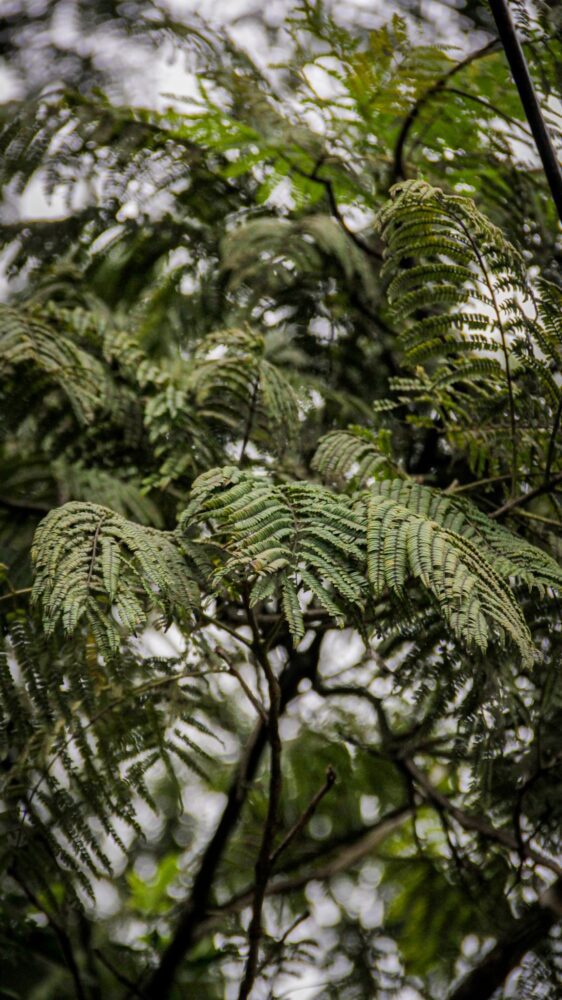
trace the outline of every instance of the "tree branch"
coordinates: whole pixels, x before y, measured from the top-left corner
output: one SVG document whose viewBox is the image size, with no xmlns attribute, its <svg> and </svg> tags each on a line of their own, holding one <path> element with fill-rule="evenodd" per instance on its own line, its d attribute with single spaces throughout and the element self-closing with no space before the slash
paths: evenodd
<svg viewBox="0 0 562 1000">
<path fill-rule="evenodd" d="M 326 880 L 341 872 L 349 869 L 379 847 L 381 843 L 411 815 L 411 810 L 408 804 L 391 811 L 371 827 L 365 827 L 348 836 L 336 847 L 331 846 L 327 851 L 325 845 L 316 853 L 291 863 L 290 868 L 298 869 L 294 875 L 286 875 L 269 883 L 266 890 L 266 897 L 288 894 L 301 889 L 313 880 Z M 224 914 L 239 912 L 251 903 L 254 890 L 250 888 L 239 893 L 222 905 L 209 912 L 205 921 L 197 929 L 196 940 L 200 940 L 216 923 Z M 315 863 L 324 860 L 324 863 L 314 868 Z"/>
<path fill-rule="evenodd" d="M 399 132 L 395 148 L 393 165 L 390 180 L 390 186 L 400 180 L 405 179 L 404 148 L 410 132 L 421 111 L 429 101 L 445 88 L 448 81 L 468 65 L 486 55 L 497 47 L 499 39 L 495 38 L 479 49 L 469 54 L 440 78 L 423 94 L 417 100 L 408 113 Z"/>
<path fill-rule="evenodd" d="M 252 915 L 248 931 L 249 949 L 245 969 L 238 996 L 240 1000 L 247 1000 L 251 992 L 258 969 L 259 951 L 262 935 L 262 912 L 265 895 L 273 863 L 273 850 L 282 786 L 282 768 L 281 763 L 282 745 L 279 732 L 279 721 L 281 706 L 281 691 L 279 683 L 262 643 L 259 629 L 248 602 L 247 612 L 254 638 L 254 650 L 256 658 L 262 667 L 267 680 L 269 695 L 268 739 L 270 746 L 270 775 L 268 805 L 260 849 L 255 868 L 255 882 Z"/>
<path fill-rule="evenodd" d="M 549 493 L 558 483 L 562 482 L 562 472 L 551 477 L 540 485 L 517 497 L 508 499 L 504 504 L 488 515 L 491 519 L 495 519 L 512 510 L 526 504 L 537 497 Z"/>
<path fill-rule="evenodd" d="M 367 255 L 381 263 L 383 259 L 381 252 L 373 248 L 367 243 L 356 233 L 350 229 L 340 209 L 336 198 L 332 181 L 330 179 L 320 176 L 317 171 L 321 168 L 322 163 L 320 160 L 311 175 L 291 162 L 291 169 L 295 172 L 307 179 L 317 183 L 323 186 L 326 192 L 331 213 L 352 242 Z"/>
<path fill-rule="evenodd" d="M 507 933 L 499 939 L 493 948 L 449 996 L 449 1000 L 489 1000 L 505 980 L 509 973 L 519 965 L 525 954 L 534 948 L 546 937 L 550 930 L 562 917 L 562 878 L 558 878 L 520 918 L 515 920 Z"/>
<path fill-rule="evenodd" d="M 494 826 L 482 817 L 467 813 L 458 807 L 446 796 L 437 789 L 421 769 L 409 758 L 403 758 L 402 763 L 409 773 L 416 784 L 423 791 L 425 798 L 439 809 L 448 812 L 464 830 L 475 832 L 487 839 L 494 841 L 504 847 L 550 870 L 562 879 L 562 866 L 527 843 L 520 843 L 518 839 L 506 830 Z"/>
<path fill-rule="evenodd" d="M 331 766 L 327 767 L 326 779 L 323 785 L 315 795 L 300 817 L 271 855 L 270 861 L 272 866 L 274 866 L 280 855 L 285 851 L 296 836 L 301 832 L 312 817 L 318 806 L 321 801 L 334 785 L 336 778 L 335 772 Z"/>
<path fill-rule="evenodd" d="M 521 102 L 543 165 L 544 171 L 560 220 L 562 221 L 562 174 L 555 149 L 545 123 L 525 57 L 515 29 L 509 8 L 506 0 L 490 0 L 490 6 Z"/>
<path fill-rule="evenodd" d="M 196 931 L 205 918 L 215 877 L 230 837 L 239 819 L 248 789 L 255 775 L 267 742 L 267 726 L 260 720 L 249 741 L 244 755 L 232 779 L 225 807 L 215 831 L 203 853 L 189 896 L 181 912 L 178 923 L 156 969 L 154 970 L 143 991 L 148 1000 L 165 1000 L 169 995 L 177 970 L 196 940 Z M 279 681 L 281 692 L 280 711 L 297 695 L 300 682 L 306 678 L 313 679 L 316 673 L 323 632 L 319 631 L 308 650 L 294 655 L 282 674 Z"/>
<path fill-rule="evenodd" d="M 63 958 L 73 980 L 77 1000 L 86 1000 L 86 995 L 74 954 L 70 938 L 66 930 L 51 913 L 39 900 L 35 894 L 17 872 L 13 866 L 9 871 L 10 875 L 22 889 L 26 897 L 35 908 L 46 917 L 59 943 Z"/>
</svg>

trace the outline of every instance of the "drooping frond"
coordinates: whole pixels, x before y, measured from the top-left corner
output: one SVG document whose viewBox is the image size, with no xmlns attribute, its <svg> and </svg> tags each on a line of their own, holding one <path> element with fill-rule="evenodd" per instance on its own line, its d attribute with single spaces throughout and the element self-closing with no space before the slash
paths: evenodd
<svg viewBox="0 0 562 1000">
<path fill-rule="evenodd" d="M 447 530 L 461 536 L 471 542 L 492 563 L 495 573 L 507 583 L 511 578 L 531 589 L 536 588 L 542 595 L 546 588 L 562 589 L 562 569 L 552 557 L 486 516 L 470 501 L 401 479 L 387 479 L 370 485 L 370 492 L 403 506 L 416 515 L 436 522 Z"/>
<path fill-rule="evenodd" d="M 227 426 L 243 436 L 272 443 L 280 453 L 295 439 L 298 429 L 298 403 L 294 390 L 278 366 L 267 358 L 267 340 L 252 330 L 228 329 L 216 332 L 206 337 L 197 354 L 192 379 L 198 411 L 205 418 Z"/>
<path fill-rule="evenodd" d="M 93 467 L 89 468 L 81 464 L 71 464 L 62 460 L 52 462 L 51 471 L 56 482 L 58 492 L 72 500 L 89 501 L 111 508 L 113 512 L 132 519 L 142 524 L 162 527 L 162 518 L 157 506 L 143 491 L 138 481 L 120 479 L 113 473 L 102 468 Z"/>
<path fill-rule="evenodd" d="M 495 572 L 506 582 L 513 579 L 544 594 L 545 588 L 553 588 L 559 591 L 562 587 L 562 570 L 552 557 L 513 532 L 508 530 L 489 518 L 473 504 L 452 494 L 447 494 L 404 478 L 397 478 L 388 456 L 388 433 L 382 430 L 377 435 L 364 428 L 348 428 L 347 431 L 334 431 L 322 438 L 311 465 L 320 472 L 326 480 L 342 484 L 348 480 L 357 487 L 369 483 L 370 492 L 404 506 L 413 513 L 437 522 L 443 527 L 468 539 L 483 551 L 488 547 L 492 552 Z"/>
<path fill-rule="evenodd" d="M 367 561 L 369 582 L 379 594 L 386 588 L 399 594 L 404 590 L 407 579 L 413 576 L 437 599 L 441 613 L 452 629 L 468 645 L 485 651 L 494 634 L 502 643 L 508 636 L 519 649 L 524 659 L 531 659 L 531 638 L 521 611 L 508 586 L 495 571 L 481 549 L 459 534 L 391 499 L 372 493 L 367 500 Z"/>
<path fill-rule="evenodd" d="M 51 634 L 60 622 L 66 634 L 72 634 L 81 620 L 86 619 L 101 652 L 108 657 L 118 649 L 121 641 L 119 622 L 127 634 L 137 634 L 146 624 L 149 610 L 158 610 L 167 619 L 185 620 L 198 605 L 198 588 L 195 580 L 196 570 L 184 555 L 173 535 L 153 528 L 137 525 L 101 505 L 72 502 L 50 512 L 36 530 L 33 552 L 35 567 L 34 598 L 41 611 L 47 634 Z"/>
<path fill-rule="evenodd" d="M 155 809 L 149 775 L 155 764 L 163 760 L 173 778 L 173 768 L 178 762 L 199 773 L 206 757 L 200 745 L 200 733 L 209 731 L 196 715 L 197 701 L 196 680 L 182 658 L 140 660 L 125 650 L 115 669 L 98 657 L 94 642 L 66 636 L 63 647 L 38 629 L 36 622 L 19 616 L 12 621 L 8 637 L 0 636 L 0 752 L 4 765 L 0 779 L 3 806 L 4 864 L 25 855 L 25 873 L 43 892 L 55 874 L 73 898 L 76 882 L 92 896 L 91 879 L 112 874 L 108 844 L 126 851 L 126 828 L 142 833 L 136 813 L 139 799 Z"/>
<path fill-rule="evenodd" d="M 390 436 L 387 430 L 382 429 L 377 433 L 359 426 L 351 426 L 344 430 L 331 431 L 320 440 L 312 462 L 312 468 L 318 471 L 327 482 L 342 483 L 349 481 L 362 486 L 371 479 L 384 478 L 396 471 L 391 457 Z"/>
<path fill-rule="evenodd" d="M 4 379 L 8 379 L 22 364 L 35 370 L 35 381 L 42 376 L 44 382 L 43 389 L 50 383 L 59 386 L 67 397 L 78 419 L 85 423 L 92 419 L 96 410 L 103 401 L 105 393 L 105 372 L 100 363 L 70 339 L 37 318 L 31 312 L 0 305 L 0 356 Z"/>
<path fill-rule="evenodd" d="M 387 246 L 383 274 L 390 279 L 387 292 L 396 321 L 400 322 L 406 358 L 411 361 L 426 360 L 431 357 L 450 357 L 457 363 L 456 379 L 463 379 L 464 354 L 478 348 L 493 351 L 505 346 L 506 333 L 520 327 L 520 314 L 514 293 L 526 294 L 526 279 L 522 259 L 497 228 L 465 197 L 447 194 L 421 181 L 412 181 L 396 186 L 391 193 L 391 200 L 379 213 L 378 228 Z"/>
<path fill-rule="evenodd" d="M 383 272 L 389 280 L 387 293 L 410 373 L 389 379 L 394 398 L 376 402 L 377 411 L 416 406 L 416 414 L 407 418 L 420 428 L 432 421 L 447 439 L 447 447 L 464 452 L 476 475 L 510 473 L 513 487 L 520 472 L 532 468 L 538 448 L 547 452 L 561 393 L 550 367 L 559 337 L 560 303 L 555 290 L 543 284 L 533 295 L 522 257 L 469 198 L 445 193 L 420 181 L 396 186 L 390 203 L 379 213 L 378 226 L 387 247 Z M 540 394 L 549 404 L 537 406 L 536 397 Z M 529 318 L 532 305 L 537 315 Z"/>
<path fill-rule="evenodd" d="M 267 480 L 245 474 L 231 466 L 202 475 L 194 485 L 191 502 L 180 523 L 186 531 L 191 524 L 209 520 L 213 526 L 212 540 L 222 548 L 223 560 L 215 574 L 215 584 L 219 585 L 224 578 L 252 582 L 252 603 L 280 592 L 285 616 L 295 640 L 301 638 L 305 631 L 298 590 L 312 591 L 321 607 L 343 624 L 346 614 L 364 606 L 365 589 L 361 568 L 363 559 L 359 525 L 351 510 L 349 501 L 322 488 L 304 484 L 274 486 Z"/>
<path fill-rule="evenodd" d="M 294 283 L 296 275 L 302 281 L 304 276 L 323 273 L 327 260 L 332 260 L 351 283 L 356 279 L 369 299 L 376 287 L 373 272 L 365 255 L 353 242 L 338 222 L 330 216 L 319 213 L 297 220 L 270 218 L 255 219 L 233 229 L 224 239 L 222 247 L 222 268 L 228 273 L 231 287 L 246 283 L 257 288 L 261 295 L 266 290 L 270 293 L 278 293 Z"/>
<path fill-rule="evenodd" d="M 277 591 L 271 577 L 277 577 L 283 611 L 295 639 L 302 636 L 304 628 L 298 593 L 310 590 L 322 608 L 340 620 L 354 611 L 364 613 L 368 600 L 388 591 L 405 598 L 407 580 L 416 579 L 432 595 L 454 634 L 469 646 L 485 650 L 491 640 L 511 639 L 526 661 L 531 658 L 531 640 L 524 618 L 506 579 L 516 563 L 513 556 L 523 558 L 514 545 L 504 556 L 497 538 L 495 549 L 483 533 L 478 539 L 468 517 L 450 501 L 439 502 L 439 496 L 400 480 L 375 485 L 371 491 L 350 498 L 310 484 L 277 486 L 229 467 L 203 475 L 194 485 L 193 498 L 181 522 L 184 528 L 203 520 L 212 524 L 212 540 L 222 548 L 223 561 L 215 576 L 216 586 L 227 577 L 232 581 L 253 581 L 253 601 L 267 599 Z M 538 552 L 534 561 L 543 571 L 542 585 L 551 584 L 556 577 L 556 567 Z M 529 567 L 519 575 L 529 583 Z M 496 566 L 496 550 L 500 550 L 499 570 Z"/>
</svg>

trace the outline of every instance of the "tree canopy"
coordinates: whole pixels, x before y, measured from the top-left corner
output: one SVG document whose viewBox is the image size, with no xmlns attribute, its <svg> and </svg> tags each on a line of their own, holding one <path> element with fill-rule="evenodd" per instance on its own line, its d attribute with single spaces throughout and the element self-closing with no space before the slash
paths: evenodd
<svg viewBox="0 0 562 1000">
<path fill-rule="evenodd" d="M 459 45 L 448 47 L 407 10 L 373 26 L 311 0 L 286 9 L 282 25 L 265 25 L 284 61 L 252 57 L 228 30 L 195 17 L 175 18 L 160 4 L 59 2 L 13 5 L 0 18 L 0 52 L 11 69 L 14 96 L 0 105 L 0 247 L 5 277 L 0 314 L 0 607 L 1 997 L 34 1000 L 289 998 L 415 1000 L 562 996 L 559 922 L 562 917 L 561 817 L 562 295 L 560 220 L 504 50 L 487 7 L 471 4 L 447 15 Z M 562 42 L 556 5 L 513 4 L 516 27 L 554 149 L 561 150 Z M 142 100 L 142 71 L 164 53 L 183 60 L 195 94 Z"/>
</svg>

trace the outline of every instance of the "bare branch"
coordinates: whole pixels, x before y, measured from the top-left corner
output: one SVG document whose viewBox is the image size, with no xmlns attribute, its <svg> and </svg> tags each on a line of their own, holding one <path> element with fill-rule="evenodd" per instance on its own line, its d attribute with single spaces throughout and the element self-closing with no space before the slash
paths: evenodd
<svg viewBox="0 0 562 1000">
<path fill-rule="evenodd" d="M 532 489 L 527 492 L 508 500 L 501 506 L 491 513 L 489 517 L 493 519 L 497 518 L 509 512 L 514 509 L 526 504 L 537 497 L 551 492 L 558 483 L 562 482 L 562 472 L 550 478 L 539 486 Z"/>
<path fill-rule="evenodd" d="M 448 812 L 465 830 L 478 833 L 485 838 L 493 841 L 552 871 L 558 876 L 562 878 L 562 866 L 554 860 L 526 843 L 521 844 L 516 837 L 505 830 L 494 826 L 482 817 L 473 814 L 467 813 L 458 807 L 446 796 L 435 787 L 425 773 L 410 758 L 405 758 L 402 762 L 416 784 L 422 791 L 426 799 L 431 802 L 441 810 Z"/>
<path fill-rule="evenodd" d="M 327 769 L 325 782 L 313 798 L 293 827 L 291 828 L 278 846 L 273 852 L 270 859 L 272 867 L 275 864 L 281 854 L 285 851 L 296 836 L 302 831 L 313 815 L 321 801 L 333 786 L 336 780 L 336 773 L 330 765 Z"/>
<path fill-rule="evenodd" d="M 471 63 L 483 57 L 497 48 L 499 39 L 495 38 L 481 48 L 470 54 L 452 68 L 432 85 L 425 93 L 420 96 L 405 118 L 399 133 L 395 148 L 393 166 L 390 181 L 390 185 L 405 178 L 404 150 L 410 131 L 426 104 L 443 90 L 450 79 Z"/>
<path fill-rule="evenodd" d="M 254 650 L 256 658 L 262 667 L 267 680 L 269 696 L 268 739 L 270 746 L 270 774 L 268 808 L 262 835 L 262 840 L 255 868 L 255 882 L 252 915 L 248 931 L 249 949 L 245 969 L 238 996 L 240 1000 L 247 1000 L 252 989 L 258 969 L 259 951 L 262 935 L 262 909 L 268 882 L 272 869 L 272 852 L 276 829 L 282 786 L 282 772 L 281 761 L 282 745 L 279 732 L 279 721 L 281 706 L 281 691 L 279 683 L 262 643 L 259 629 L 248 601 L 247 612 L 254 639 Z"/>
<path fill-rule="evenodd" d="M 229 671 L 238 681 L 244 692 L 249 700 L 264 723 L 267 724 L 268 720 L 267 712 L 262 704 L 253 692 L 240 673 L 230 661 L 222 649 L 218 646 L 214 651 L 227 665 Z"/>
<path fill-rule="evenodd" d="M 391 811 L 375 824 L 355 832 L 351 835 L 336 849 L 323 847 L 315 854 L 295 862 L 296 874 L 276 878 L 267 885 L 266 897 L 284 895 L 301 889 L 313 880 L 323 881 L 351 868 L 365 857 L 375 852 L 387 837 L 410 817 L 411 813 L 410 807 L 406 805 Z M 224 914 L 239 912 L 251 903 L 253 896 L 253 889 L 248 889 L 234 896 L 224 904 L 208 913 L 205 922 L 201 924 L 197 931 L 196 940 L 204 936 Z"/>
<path fill-rule="evenodd" d="M 217 871 L 222 861 L 226 847 L 239 819 L 249 788 L 257 771 L 267 740 L 267 726 L 260 720 L 248 743 L 244 754 L 232 779 L 225 807 L 215 831 L 202 855 L 198 870 L 194 878 L 190 894 L 181 911 L 178 923 L 160 961 L 143 990 L 148 1000 L 164 1000 L 168 996 L 178 968 L 196 941 L 198 929 L 206 918 L 208 905 Z M 319 630 L 308 650 L 294 654 L 280 677 L 281 710 L 297 695 L 300 682 L 305 678 L 313 679 L 317 671 L 319 650 L 323 637 L 323 632 Z"/>
<path fill-rule="evenodd" d="M 558 878 L 521 917 L 513 922 L 507 933 L 499 939 L 493 948 L 449 996 L 449 1000 L 489 1000 L 505 980 L 509 973 L 519 965 L 525 954 L 534 948 L 546 937 L 550 930 L 562 917 L 562 878 Z"/>
<path fill-rule="evenodd" d="M 560 219 L 562 222 L 562 174 L 557 155 L 545 122 L 522 48 L 515 29 L 509 8 L 506 0 L 490 0 L 490 6 L 521 102 L 543 165 L 544 172 Z"/>
</svg>

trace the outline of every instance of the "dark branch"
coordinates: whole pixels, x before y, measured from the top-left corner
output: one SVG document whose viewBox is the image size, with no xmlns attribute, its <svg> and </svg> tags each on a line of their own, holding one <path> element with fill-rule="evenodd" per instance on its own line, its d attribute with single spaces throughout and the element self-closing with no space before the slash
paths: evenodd
<svg viewBox="0 0 562 1000">
<path fill-rule="evenodd" d="M 254 778 L 267 742 L 267 728 L 261 719 L 248 743 L 246 751 L 232 780 L 225 808 L 214 834 L 203 853 L 199 867 L 194 879 L 190 895 L 183 908 L 177 925 L 169 943 L 143 991 L 148 1000 L 164 1000 L 168 996 L 178 968 L 196 941 L 196 932 L 206 915 L 215 877 L 231 835 L 239 819 L 249 787 Z M 313 679 L 317 670 L 318 655 L 323 633 L 319 631 L 309 649 L 293 656 L 280 678 L 281 698 L 280 711 L 296 696 L 300 682 L 306 678 Z"/>
<path fill-rule="evenodd" d="M 282 786 L 282 768 L 281 763 L 282 745 L 279 732 L 279 721 L 281 706 L 281 689 L 277 678 L 262 644 L 260 632 L 251 609 L 248 604 L 247 611 L 254 639 L 254 653 L 266 676 L 269 695 L 268 739 L 270 746 L 270 775 L 268 805 L 260 849 L 255 868 L 255 881 L 252 914 L 248 932 L 249 948 L 246 965 L 239 992 L 239 1000 L 247 1000 L 251 992 L 258 970 L 259 952 L 262 935 L 262 912 L 265 895 L 273 863 L 273 847 L 276 830 Z"/>
<path fill-rule="evenodd" d="M 551 477 L 540 485 L 517 497 L 507 500 L 502 506 L 498 508 L 489 515 L 490 518 L 495 519 L 512 510 L 528 503 L 532 500 L 542 495 L 549 493 L 558 483 L 562 482 L 562 472 Z"/>
<path fill-rule="evenodd" d="M 468 65 L 491 52 L 498 44 L 498 39 L 494 39 L 481 48 L 470 54 L 452 68 L 435 82 L 425 93 L 421 95 L 412 107 L 404 120 L 397 139 L 394 155 L 394 161 L 390 181 L 390 186 L 400 180 L 405 179 L 404 148 L 410 132 L 420 113 L 427 103 L 445 89 L 447 82 Z"/>
<path fill-rule="evenodd" d="M 427 801 L 437 807 L 439 811 L 443 810 L 449 813 L 464 830 L 474 832 L 486 839 L 493 841 L 510 850 L 519 853 L 524 857 L 552 871 L 562 879 L 562 867 L 553 859 L 532 847 L 527 843 L 521 844 L 517 837 L 502 828 L 495 827 L 483 817 L 468 813 L 458 807 L 446 796 L 437 789 L 421 769 L 410 758 L 404 758 L 402 762 L 404 766 L 408 771 L 416 785 L 422 792 Z"/>
<path fill-rule="evenodd" d="M 86 995 L 74 953 L 70 938 L 66 930 L 53 915 L 39 900 L 13 866 L 9 873 L 22 889 L 26 897 L 35 908 L 46 917 L 59 943 L 63 958 L 73 980 L 77 1000 L 86 1000 Z"/>
<path fill-rule="evenodd" d="M 560 219 L 562 222 L 562 174 L 555 149 L 545 123 L 525 57 L 515 29 L 509 8 L 506 0 L 490 0 L 490 6 L 521 101 L 528 122 L 530 127 L 543 165 L 544 171 Z"/>
<path fill-rule="evenodd" d="M 288 847 L 295 837 L 301 832 L 312 817 L 321 801 L 334 785 L 336 778 L 335 772 L 331 766 L 329 766 L 326 773 L 326 779 L 323 785 L 314 796 L 309 804 L 295 824 L 288 832 L 281 842 L 272 854 L 270 859 L 272 867 L 280 856 Z"/>
<path fill-rule="evenodd" d="M 278 877 L 269 883 L 266 892 L 266 897 L 284 895 L 300 890 L 313 880 L 325 880 L 352 867 L 366 856 L 373 853 L 385 839 L 411 815 L 410 807 L 406 805 L 392 810 L 370 827 L 364 827 L 347 835 L 329 846 L 324 845 L 317 851 L 290 862 L 283 870 L 284 877 Z M 254 889 L 250 888 L 237 894 L 221 906 L 211 910 L 197 930 L 196 941 L 200 939 L 211 930 L 224 914 L 239 912 L 251 903 Z M 296 874 L 286 874 L 292 870 Z"/>
<path fill-rule="evenodd" d="M 489 1000 L 505 980 L 509 973 L 519 965 L 525 954 L 534 948 L 546 937 L 550 930 L 562 917 L 562 878 L 558 878 L 518 920 L 514 921 L 508 932 L 498 940 L 494 947 L 450 995 L 448 1000 Z"/>
</svg>

